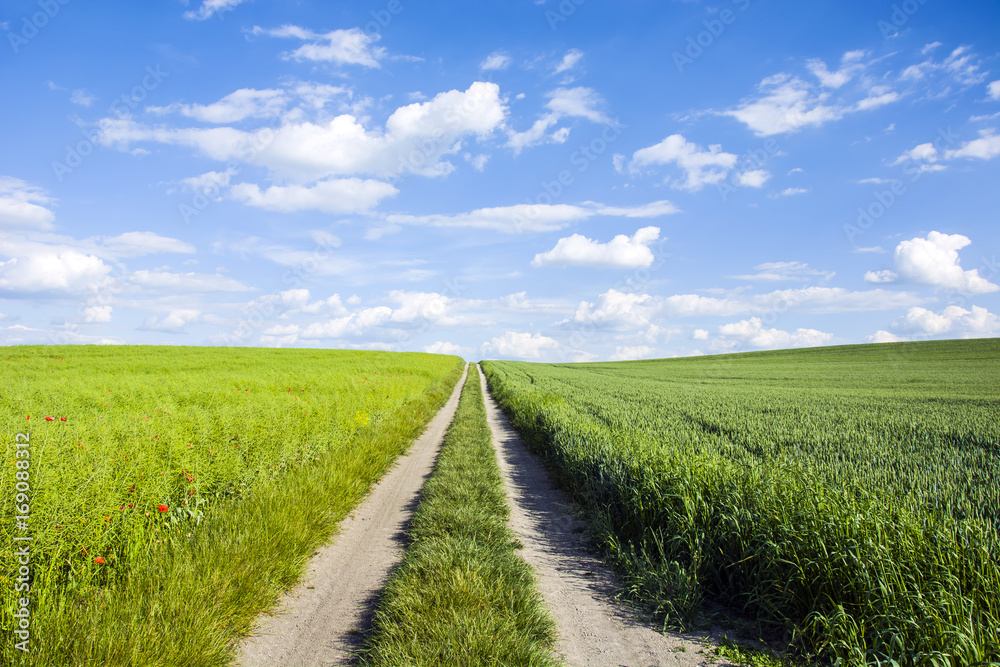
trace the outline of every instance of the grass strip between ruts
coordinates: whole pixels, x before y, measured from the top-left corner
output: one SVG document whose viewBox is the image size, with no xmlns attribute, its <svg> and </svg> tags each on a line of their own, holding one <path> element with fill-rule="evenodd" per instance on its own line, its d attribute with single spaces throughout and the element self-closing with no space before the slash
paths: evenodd
<svg viewBox="0 0 1000 667">
<path fill-rule="evenodd" d="M 454 418 L 409 530 L 410 544 L 403 561 L 385 589 L 376 612 L 373 630 L 367 642 L 364 664 L 372 666 L 399 665 L 415 666 L 560 665 L 553 655 L 555 640 L 554 622 L 545 609 L 530 566 L 516 552 L 521 547 L 508 526 L 509 509 L 488 426 L 477 367 L 472 365 Z"/>
</svg>

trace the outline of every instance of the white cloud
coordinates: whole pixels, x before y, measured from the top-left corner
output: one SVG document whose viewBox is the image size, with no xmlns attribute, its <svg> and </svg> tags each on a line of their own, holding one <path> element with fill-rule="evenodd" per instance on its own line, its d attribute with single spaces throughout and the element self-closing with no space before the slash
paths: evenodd
<svg viewBox="0 0 1000 667">
<path fill-rule="evenodd" d="M 140 328 L 141 330 L 154 331 L 168 333 L 185 333 L 184 328 L 187 324 L 198 321 L 201 316 L 199 311 L 191 309 L 173 309 L 165 316 L 161 318 L 151 316 L 144 321 Z"/>
<path fill-rule="evenodd" d="M 195 292 L 249 291 L 253 289 L 241 282 L 219 274 L 203 274 L 190 272 L 182 274 L 159 270 L 138 270 L 129 275 L 130 282 L 138 286 L 149 289 L 170 291 L 174 293 Z"/>
<path fill-rule="evenodd" d="M 333 178 L 317 182 L 313 187 L 299 185 L 271 186 L 262 191 L 257 184 L 243 183 L 233 185 L 229 193 L 232 198 L 245 204 L 273 211 L 286 212 L 305 210 L 314 210 L 335 214 L 368 212 L 383 199 L 397 194 L 398 190 L 391 184 L 377 180 L 356 178 L 340 179 Z"/>
<path fill-rule="evenodd" d="M 521 132 L 509 130 L 507 146 L 513 149 L 516 155 L 526 148 L 540 144 L 547 139 L 555 143 L 564 143 L 568 135 L 569 128 L 562 128 L 551 134 L 547 134 L 548 130 L 553 127 L 564 117 L 581 117 L 596 123 L 612 124 L 611 120 L 600 108 L 605 106 L 605 101 L 594 89 L 583 87 L 559 88 L 547 93 L 548 100 L 545 107 L 550 111 L 538 118 L 528 130 Z"/>
<path fill-rule="evenodd" d="M 432 354 L 452 355 L 456 355 L 460 356 L 464 353 L 468 351 L 468 349 L 449 342 L 438 341 L 423 348 L 424 352 Z"/>
<path fill-rule="evenodd" d="M 995 100 L 1000 101 L 1000 80 L 991 82 L 988 86 L 988 93 L 991 99 Z"/>
<path fill-rule="evenodd" d="M 112 310 L 112 306 L 108 305 L 101 306 L 88 306 L 84 308 L 84 323 L 105 323 L 111 321 Z"/>
<path fill-rule="evenodd" d="M 842 58 L 842 66 L 837 72 L 830 72 L 827 66 L 822 60 L 816 59 L 807 60 L 807 67 L 819 80 L 822 87 L 838 89 L 864 70 L 864 65 L 856 61 L 864 56 L 864 52 L 848 52 Z"/>
<path fill-rule="evenodd" d="M 957 306 L 948 306 L 942 312 L 937 313 L 921 307 L 910 308 L 905 316 L 893 323 L 893 328 L 899 331 L 916 335 L 935 336 L 946 334 L 958 334 L 965 338 L 991 337 L 1000 335 L 1000 318 L 980 306 L 972 306 L 970 310 Z"/>
<path fill-rule="evenodd" d="M 553 71 L 556 75 L 567 71 L 575 67 L 582 58 L 584 53 L 576 49 L 571 49 L 565 54 L 559 64 L 555 67 Z"/>
<path fill-rule="evenodd" d="M 691 337 L 695 340 L 708 340 L 710 335 L 709 331 L 702 329 L 695 329 Z"/>
<path fill-rule="evenodd" d="M 779 192 L 771 195 L 770 194 L 770 198 L 775 198 L 793 196 L 807 193 L 808 189 L 796 187 L 789 187 Z"/>
<path fill-rule="evenodd" d="M 639 229 L 632 237 L 617 235 L 607 243 L 600 243 L 578 234 L 559 239 L 553 249 L 543 253 L 536 254 L 531 264 L 535 267 L 550 266 L 587 266 L 599 268 L 635 268 L 651 266 L 655 258 L 648 246 L 659 238 L 660 228 L 650 226 Z"/>
<path fill-rule="evenodd" d="M 829 279 L 836 275 L 832 272 L 811 269 L 807 263 L 791 261 L 793 262 L 771 262 L 759 264 L 753 267 L 759 272 L 755 274 L 731 276 L 736 279 L 745 280 L 785 281 L 792 280 L 806 280 L 817 277 Z"/>
<path fill-rule="evenodd" d="M 866 337 L 866 342 L 873 343 L 880 343 L 903 342 L 908 339 L 884 330 L 878 330 L 872 335 Z"/>
<path fill-rule="evenodd" d="M 36 249 L 29 253 L 0 263 L 0 291 L 34 293 L 55 291 L 76 292 L 95 291 L 104 281 L 111 271 L 111 267 L 105 264 L 99 257 L 74 250 Z"/>
<path fill-rule="evenodd" d="M 872 283 L 888 283 L 895 282 L 899 278 L 898 274 L 891 270 L 882 270 L 878 271 L 868 271 L 864 276 L 864 281 Z"/>
<path fill-rule="evenodd" d="M 85 107 L 90 107 L 96 99 L 95 96 L 82 89 L 77 89 L 72 92 L 70 98 L 71 103 Z"/>
<path fill-rule="evenodd" d="M 252 131 L 243 131 L 230 127 L 174 129 L 141 125 L 127 118 L 105 118 L 100 121 L 99 142 L 124 149 L 138 141 L 191 146 L 207 157 L 220 161 L 242 161 L 266 167 L 282 177 L 305 183 L 333 176 L 368 174 L 391 176 L 408 172 L 428 176 L 441 176 L 453 171 L 454 166 L 442 158 L 460 151 L 463 137 L 486 137 L 503 123 L 507 111 L 499 96 L 499 88 L 495 83 L 475 82 L 465 91 L 452 90 L 438 94 L 432 100 L 400 107 L 387 119 L 384 130 L 367 130 L 353 115 L 343 114 L 320 124 L 307 121 L 285 123 L 275 130 L 268 128 Z"/>
<path fill-rule="evenodd" d="M 188 11 L 183 14 L 184 18 L 190 20 L 205 20 L 218 13 L 229 11 L 248 0 L 204 0 L 202 5 L 195 11 Z"/>
<path fill-rule="evenodd" d="M 47 206 L 52 205 L 53 201 L 43 189 L 29 184 L 23 180 L 11 177 L 0 176 L 0 228 L 12 228 L 31 229 L 39 231 L 47 231 L 52 229 L 55 216 Z"/>
<path fill-rule="evenodd" d="M 145 111 L 157 114 L 177 113 L 207 123 L 224 124 L 237 122 L 249 118 L 272 118 L 280 115 L 290 100 L 284 91 L 275 89 L 267 89 L 261 90 L 245 88 L 234 91 L 216 102 L 208 105 L 175 103 L 164 107 L 147 106 Z"/>
<path fill-rule="evenodd" d="M 697 144 L 687 141 L 681 134 L 672 134 L 658 144 L 637 150 L 633 155 L 629 165 L 629 170 L 634 173 L 652 165 L 668 164 L 673 163 L 685 171 L 686 177 L 683 182 L 675 186 L 693 191 L 699 190 L 702 186 L 718 183 L 724 180 L 729 172 L 736 164 L 738 159 L 736 155 L 722 151 L 721 144 L 710 145 L 707 151 Z"/>
<path fill-rule="evenodd" d="M 975 158 L 985 160 L 989 160 L 1000 156 L 1000 135 L 995 134 L 995 129 L 991 129 L 980 130 L 980 138 L 966 142 L 959 148 L 946 151 L 945 155 L 946 159 L 965 158 Z"/>
<path fill-rule="evenodd" d="M 899 243 L 894 252 L 895 272 L 902 280 L 972 294 L 986 293 L 1000 290 L 998 286 L 981 277 L 977 269 L 963 270 L 959 261 L 958 251 L 972 243 L 969 238 L 959 234 L 949 235 L 932 230 L 925 239 L 919 237 Z M 891 272 L 870 272 L 865 276 L 868 281 L 886 282 L 892 277 Z"/>
<path fill-rule="evenodd" d="M 504 70 L 511 64 L 511 58 L 507 54 L 501 51 L 497 51 L 490 54 L 479 66 L 481 71 L 487 71 Z"/>
<path fill-rule="evenodd" d="M 720 326 L 719 333 L 727 338 L 739 340 L 753 347 L 761 349 L 773 349 L 799 347 L 811 347 L 823 345 L 833 339 L 833 334 L 814 329 L 798 328 L 793 333 L 773 328 L 765 329 L 761 318 L 753 317 L 746 320 Z"/>
<path fill-rule="evenodd" d="M 117 256 L 132 257 L 157 253 L 171 253 L 190 254 L 196 252 L 196 248 L 190 244 L 173 238 L 161 236 L 152 232 L 128 232 L 117 236 L 104 239 L 101 244 Z"/>
<path fill-rule="evenodd" d="M 358 28 L 336 30 L 323 34 L 318 33 L 293 25 L 286 25 L 276 29 L 265 30 L 255 26 L 253 34 L 265 34 L 273 37 L 298 39 L 308 42 L 285 57 L 291 59 L 359 65 L 370 68 L 380 68 L 379 61 L 386 56 L 385 48 L 373 46 L 381 37 L 377 34 L 368 34 Z"/>
<path fill-rule="evenodd" d="M 510 331 L 506 331 L 503 336 L 494 338 L 483 344 L 481 349 L 484 356 L 492 353 L 500 357 L 509 357 L 519 359 L 540 359 L 545 352 L 556 352 L 559 348 L 559 343 L 555 340 L 537 333 L 533 334 Z"/>
<path fill-rule="evenodd" d="M 600 295 L 595 303 L 581 302 L 578 306 L 571 321 L 578 324 L 587 324 L 621 330 L 629 330 L 643 328 L 649 325 L 661 307 L 657 299 L 647 294 L 640 294 L 609 289 L 608 291 Z"/>
<path fill-rule="evenodd" d="M 766 170 L 759 169 L 755 170 L 749 170 L 736 175 L 736 184 L 746 187 L 760 188 L 771 178 L 771 174 Z"/>
<path fill-rule="evenodd" d="M 609 361 L 628 361 L 646 358 L 650 358 L 655 351 L 654 348 L 643 345 L 637 346 L 617 346 L 614 354 L 609 357 Z"/>
<path fill-rule="evenodd" d="M 553 231 L 564 228 L 573 222 L 584 220 L 596 215 L 635 218 L 648 218 L 677 213 L 678 209 L 668 201 L 663 200 L 633 207 L 611 207 L 593 202 L 586 202 L 582 205 L 555 204 L 543 205 L 522 204 L 502 207 L 481 208 L 470 212 L 449 215 L 437 214 L 419 216 L 399 214 L 385 215 L 386 222 L 395 225 L 399 224 L 426 225 L 440 227 L 463 227 L 494 230 L 506 233 L 519 233 Z"/>
<path fill-rule="evenodd" d="M 758 86 L 760 96 L 745 100 L 736 108 L 721 112 L 722 115 L 730 116 L 745 124 L 759 136 L 768 136 L 797 131 L 805 127 L 822 125 L 827 122 L 840 119 L 846 113 L 843 108 L 829 104 L 827 93 L 816 93 L 810 85 L 798 78 L 787 74 L 777 74 L 764 79 Z"/>
</svg>

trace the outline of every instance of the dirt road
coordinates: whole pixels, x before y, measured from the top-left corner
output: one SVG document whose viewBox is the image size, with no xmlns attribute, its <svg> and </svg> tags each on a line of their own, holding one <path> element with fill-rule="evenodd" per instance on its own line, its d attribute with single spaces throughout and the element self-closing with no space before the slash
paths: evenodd
<svg viewBox="0 0 1000 667">
<path fill-rule="evenodd" d="M 489 392 L 485 377 L 481 375 L 488 418 L 511 505 L 511 527 L 524 546 L 522 556 L 535 568 L 540 591 L 556 621 L 559 638 L 558 650 L 571 667 L 597 666 L 606 667 L 691 666 L 708 664 L 704 639 L 656 632 L 630 609 L 610 598 L 618 586 L 615 576 L 602 562 L 585 548 L 581 522 L 570 513 L 571 502 L 565 494 L 552 486 L 540 460 L 527 450 Z"/>
<path fill-rule="evenodd" d="M 404 549 L 404 530 L 418 502 L 419 492 L 430 473 L 445 432 L 453 417 L 466 376 L 462 376 L 448 402 L 431 421 L 424 433 L 373 489 L 367 498 L 344 520 L 332 541 L 319 550 L 299 585 L 281 599 L 274 615 L 260 619 L 252 635 L 241 644 L 238 664 L 244 667 L 284 666 L 289 667 L 351 664 L 351 654 L 360 647 L 362 632 L 368 629 L 379 591 L 384 587 L 391 569 L 400 562 Z"/>
</svg>

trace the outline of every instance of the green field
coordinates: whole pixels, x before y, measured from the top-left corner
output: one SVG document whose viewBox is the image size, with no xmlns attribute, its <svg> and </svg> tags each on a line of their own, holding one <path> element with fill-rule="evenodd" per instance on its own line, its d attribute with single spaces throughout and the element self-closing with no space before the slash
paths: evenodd
<svg viewBox="0 0 1000 667">
<path fill-rule="evenodd" d="M 318 350 L 272 350 L 229 348 L 47 346 L 5 348 L 0 364 L 0 420 L 3 424 L 3 472 L 0 476 L 0 629 L 10 638 L 19 594 L 15 594 L 15 536 L 30 536 L 31 664 L 222 664 L 232 653 L 232 641 L 294 581 L 309 556 L 444 403 L 462 372 L 462 360 L 438 355 Z M 28 461 L 28 498 L 16 496 L 18 461 Z M 5 640 L 0 656 L 3 665 L 25 657 Z M 16 523 L 22 501 L 31 506 L 23 527 Z"/>
<path fill-rule="evenodd" d="M 558 365 L 484 361 L 483 367 L 494 393 L 530 446 L 544 454 L 562 483 L 585 505 L 607 557 L 625 574 L 630 593 L 650 604 L 668 624 L 687 626 L 703 618 L 708 602 L 725 605 L 757 624 L 761 635 L 791 644 L 799 655 L 848 663 L 983 665 L 1000 657 L 1000 339 L 836 347 L 657 361 Z"/>
</svg>

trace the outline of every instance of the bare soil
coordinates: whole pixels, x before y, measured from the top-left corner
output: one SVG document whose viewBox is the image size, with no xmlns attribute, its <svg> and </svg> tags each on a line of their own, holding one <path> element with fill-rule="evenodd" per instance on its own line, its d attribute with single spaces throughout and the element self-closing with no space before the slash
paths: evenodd
<svg viewBox="0 0 1000 667">
<path fill-rule="evenodd" d="M 658 632 L 636 610 L 613 597 L 620 587 L 617 577 L 587 546 L 583 522 L 572 513 L 573 503 L 565 493 L 554 487 L 539 458 L 528 451 L 489 391 L 485 376 L 481 376 L 488 419 L 511 506 L 511 527 L 524 546 L 522 556 L 534 567 L 540 590 L 558 627 L 558 651 L 570 666 L 625 666 L 629 667 L 719 665 L 718 658 L 710 657 L 711 638 Z"/>
<path fill-rule="evenodd" d="M 260 667 L 278 665 L 285 667 L 315 667 L 321 665 L 351 665 L 370 625 L 379 593 L 386 584 L 391 571 L 401 561 L 405 546 L 405 531 L 418 503 L 420 491 L 431 472 L 445 432 L 455 413 L 467 373 L 461 378 L 448 402 L 431 421 L 423 434 L 376 485 L 368 496 L 342 523 L 332 541 L 318 551 L 299 584 L 281 598 L 273 615 L 261 617 L 251 635 L 242 642 L 237 664 L 243 667 Z"/>
</svg>

